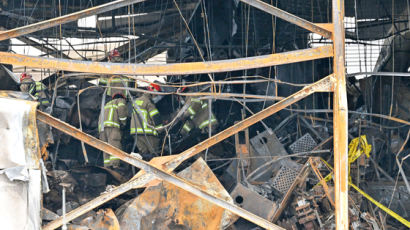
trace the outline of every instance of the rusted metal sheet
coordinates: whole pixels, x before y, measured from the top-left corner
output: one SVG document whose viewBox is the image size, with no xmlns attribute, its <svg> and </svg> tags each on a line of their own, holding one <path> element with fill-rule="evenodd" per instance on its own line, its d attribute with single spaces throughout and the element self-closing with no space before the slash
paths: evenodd
<svg viewBox="0 0 410 230">
<path fill-rule="evenodd" d="M 131 230 L 164 229 L 223 229 L 238 218 L 227 213 L 224 209 L 210 203 L 184 190 L 166 182 L 162 182 L 157 185 L 146 189 L 143 193 L 129 203 L 125 204 L 116 211 L 122 229 Z M 196 162 L 179 173 L 177 175 L 208 191 L 212 191 L 215 196 L 233 203 L 232 199 L 202 158 L 199 158 Z"/>
<path fill-rule="evenodd" d="M 332 36 L 332 32 L 328 30 L 324 27 L 319 26 L 304 19 L 298 17 L 271 5 L 259 0 L 239 0 L 250 5 L 254 7 L 270 14 L 280 18 L 284 20 L 299 26 L 310 31 L 321 35 L 326 38 L 331 38 Z"/>
<path fill-rule="evenodd" d="M 105 74 L 143 75 L 182 75 L 223 72 L 259 68 L 311 60 L 329 57 L 333 56 L 333 50 L 332 46 L 323 46 L 316 48 L 305 49 L 268 55 L 243 58 L 206 62 L 198 62 L 171 64 L 131 64 L 83 61 L 49 58 L 45 58 L 29 56 L 4 52 L 0 52 L 0 63 L 25 66 L 26 67 L 48 69 L 64 70 L 76 72 L 81 72 Z"/>
<path fill-rule="evenodd" d="M 257 214 L 271 221 L 275 212 L 278 207 L 278 205 L 270 200 L 260 195 L 256 192 L 246 187 L 239 183 L 238 183 L 234 189 L 231 193 L 231 195 L 236 204 L 244 208 L 245 209 Z"/>
<path fill-rule="evenodd" d="M 209 194 L 209 192 L 195 186 L 190 183 L 151 164 L 137 158 L 131 156 L 125 152 L 110 145 L 90 135 L 85 133 L 78 129 L 47 114 L 37 110 L 37 119 L 69 135 L 86 143 L 91 146 L 107 153 L 113 155 L 126 162 L 134 166 L 144 170 L 151 174 L 145 174 L 152 177 L 153 175 L 187 191 L 212 203 L 246 219 L 251 222 L 267 229 L 282 229 L 282 228 L 266 220 L 228 202 Z"/>
<path fill-rule="evenodd" d="M 108 3 L 93 7 L 80 11 L 66 15 L 47 20 L 17 28 L 1 32 L 0 33 L 0 41 L 28 34 L 63 24 L 75 21 L 79 19 L 94 15 L 99 14 L 140 2 L 144 2 L 146 0 L 119 0 L 115 1 L 109 2 Z"/>
<path fill-rule="evenodd" d="M 345 41 L 344 18 L 344 0 L 332 0 L 332 10 L 334 30 L 333 36 L 334 56 L 333 68 L 335 76 L 335 83 L 333 107 L 334 141 L 334 157 L 335 179 L 335 205 L 336 229 L 341 230 L 349 229 L 348 210 L 348 130 L 348 113 L 345 70 Z"/>
<path fill-rule="evenodd" d="M 210 147 L 248 127 L 292 104 L 310 95 L 315 92 L 329 92 L 333 90 L 333 74 L 315 83 L 306 87 L 292 95 L 269 107 L 219 133 L 192 147 L 180 154 L 159 158 L 155 158 L 150 162 L 154 165 L 161 167 L 168 172 L 171 172 L 184 161 Z M 138 188 L 148 186 L 149 181 L 155 186 L 155 182 L 151 182 L 155 178 L 152 174 L 148 174 L 140 171 L 132 180 L 114 189 L 108 194 L 104 194 L 70 212 L 66 216 L 66 220 L 71 220 L 116 197 L 121 194 L 126 192 L 134 188 Z M 43 228 L 48 230 L 58 228 L 62 223 L 62 219 L 60 218 L 55 221 L 51 222 Z M 58 126 L 59 122 L 56 122 L 54 127 L 61 130 Z M 42 119 L 45 120 L 46 116 Z"/>
</svg>

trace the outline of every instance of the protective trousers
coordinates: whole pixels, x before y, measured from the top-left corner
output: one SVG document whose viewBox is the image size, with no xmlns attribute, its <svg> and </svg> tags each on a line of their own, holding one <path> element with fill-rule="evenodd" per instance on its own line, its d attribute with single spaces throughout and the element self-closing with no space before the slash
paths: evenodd
<svg viewBox="0 0 410 230">
<path fill-rule="evenodd" d="M 154 155 L 159 151 L 160 144 L 160 140 L 159 137 L 151 135 L 138 135 L 137 138 L 137 146 L 140 154 L 145 158 L 144 154 L 145 155 L 149 154 Z"/>
<path fill-rule="evenodd" d="M 121 140 L 121 132 L 119 128 L 113 127 L 106 127 L 105 126 L 104 131 L 100 132 L 100 140 L 101 140 L 108 143 L 113 146 L 119 149 L 122 149 Z M 104 158 L 104 166 L 107 167 L 109 166 L 114 167 L 118 167 L 120 164 L 120 159 L 116 157 L 104 152 L 103 156 Z"/>
</svg>

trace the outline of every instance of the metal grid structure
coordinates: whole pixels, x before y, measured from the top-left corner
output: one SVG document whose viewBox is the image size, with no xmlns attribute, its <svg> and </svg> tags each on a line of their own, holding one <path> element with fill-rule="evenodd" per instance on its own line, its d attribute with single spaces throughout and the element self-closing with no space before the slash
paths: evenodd
<svg viewBox="0 0 410 230">
<path fill-rule="evenodd" d="M 307 133 L 304 135 L 289 146 L 290 149 L 295 153 L 302 152 L 306 152 L 312 150 L 315 146 L 316 148 L 317 144 L 316 142 L 309 133 Z"/>
<path fill-rule="evenodd" d="M 272 186 L 277 190 L 283 194 L 287 194 L 286 193 L 289 189 L 296 178 L 297 178 L 298 174 L 298 170 L 292 169 L 292 168 L 285 165 L 283 165 L 280 169 L 275 177 L 273 178 L 272 182 Z"/>
<path fill-rule="evenodd" d="M 202 189 L 196 187 L 171 173 L 174 169 L 184 161 L 198 154 L 204 150 L 294 103 L 316 92 L 334 92 L 334 148 L 335 156 L 334 160 L 335 174 L 335 212 L 337 229 L 348 229 L 349 224 L 348 217 L 347 132 L 347 102 L 345 72 L 345 40 L 343 19 L 344 15 L 344 0 L 332 0 L 332 6 L 333 24 L 315 24 L 291 14 L 258 0 L 241 0 L 241 2 L 248 4 L 274 16 L 278 17 L 324 37 L 333 40 L 333 45 L 323 47 L 248 58 L 236 59 L 224 61 L 205 62 L 146 66 L 142 65 L 102 63 L 96 63 L 84 61 L 72 61 L 61 59 L 51 59 L 12 54 L 7 52 L 0 52 L 0 63 L 22 65 L 29 67 L 78 71 L 86 70 L 91 73 L 104 74 L 124 74 L 128 73 L 146 75 L 178 75 L 198 73 L 212 73 L 257 68 L 329 57 L 333 57 L 333 67 L 334 73 L 306 87 L 290 96 L 213 136 L 179 154 L 172 157 L 169 161 L 162 164 L 153 164 L 130 156 L 124 152 L 81 131 L 49 115 L 39 111 L 37 113 L 37 119 L 98 149 L 117 157 L 126 162 L 147 172 L 141 176 L 133 179 L 128 182 L 68 213 L 64 221 L 69 221 L 121 194 L 134 188 L 142 187 L 154 179 L 159 178 L 223 208 L 266 229 L 283 229 L 269 221 L 214 196 Z M 88 16 L 106 12 L 136 3 L 142 2 L 145 0 L 118 0 L 67 15 L 17 28 L 6 31 L 0 33 L 0 41 L 11 38 L 20 36 L 80 19 Z M 60 218 L 46 225 L 43 229 L 55 229 L 62 225 L 64 219 Z"/>
</svg>

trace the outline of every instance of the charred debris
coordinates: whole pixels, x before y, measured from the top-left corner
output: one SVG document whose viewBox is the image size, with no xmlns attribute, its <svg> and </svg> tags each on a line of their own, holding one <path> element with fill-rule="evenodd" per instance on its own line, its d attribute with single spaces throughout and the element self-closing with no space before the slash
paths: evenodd
<svg viewBox="0 0 410 230">
<path fill-rule="evenodd" d="M 20 76 L 23 72 L 44 85 L 47 103 L 39 102 L 38 129 L 41 157 L 47 172 L 43 182 L 41 217 L 43 229 L 234 229 L 345 229 L 335 221 L 340 206 L 333 172 L 335 156 L 341 153 L 347 163 L 344 183 L 348 188 L 348 204 L 345 210 L 349 229 L 408 229 L 410 217 L 409 155 L 410 119 L 410 60 L 409 3 L 405 0 L 344 0 L 344 26 L 345 38 L 342 44 L 335 44 L 326 34 L 336 34 L 332 23 L 334 2 L 325 0 L 222 1 L 210 0 L 146 0 L 103 11 L 83 22 L 76 20 L 26 33 L 1 35 L 0 71 L 1 88 L 10 97 L 33 100 L 42 98 L 29 92 L 17 95 L 21 87 Z M 0 24 L 6 31 L 110 3 L 104 0 L 82 1 L 53 1 L 0 1 Z M 333 139 L 339 126 L 334 109 L 333 77 L 337 75 L 332 52 L 343 45 L 348 109 L 347 120 L 347 153 L 336 152 L 333 145 L 344 145 Z M 101 114 L 115 95 L 106 95 L 110 89 L 123 92 L 127 112 L 125 122 L 120 128 L 119 139 L 119 152 L 101 144 Z M 164 127 L 148 132 L 151 126 L 146 126 L 141 136 L 131 134 L 133 116 L 142 112 L 132 104 L 142 95 L 148 95 L 158 112 L 156 120 Z M 215 62 L 223 67 L 207 66 L 209 73 L 195 70 L 196 65 L 161 68 L 164 64 Z M 276 12 L 268 11 L 266 5 L 273 6 L 312 23 L 305 27 Z M 127 79 L 127 85 L 114 86 L 100 83 L 101 79 L 119 76 Z M 199 100 L 206 117 L 198 123 L 200 116 L 190 110 L 194 100 Z M 13 53 L 41 57 L 37 61 L 15 60 L 7 55 Z M 319 53 L 315 59 L 292 53 L 305 50 Z M 144 74 L 137 72 L 159 60 L 160 64 Z M 280 54 L 266 64 L 257 57 Z M 118 53 L 118 63 L 113 62 L 109 52 L 115 49 Z M 81 136 L 68 133 L 76 129 L 90 136 Z M 138 64 L 134 75 L 125 71 Z M 107 164 L 107 159 L 116 159 L 116 165 Z M 165 175 L 155 170 L 152 165 L 164 170 Z M 158 140 L 148 139 L 146 134 L 155 136 Z M 49 60 L 64 60 L 52 65 Z M 82 66 L 76 65 L 75 60 L 85 62 Z M 62 130 L 63 123 L 73 126 Z M 149 88 L 153 82 L 160 89 Z M 196 191 L 207 192 L 202 197 Z M 151 116 L 156 111 L 147 109 Z M 137 115 L 140 123 L 146 122 Z M 187 124 L 192 124 L 187 133 Z"/>
</svg>

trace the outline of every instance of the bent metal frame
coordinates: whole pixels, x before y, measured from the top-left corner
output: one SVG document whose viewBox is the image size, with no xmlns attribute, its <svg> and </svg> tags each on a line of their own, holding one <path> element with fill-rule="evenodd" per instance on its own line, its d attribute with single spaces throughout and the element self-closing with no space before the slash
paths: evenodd
<svg viewBox="0 0 410 230">
<path fill-rule="evenodd" d="M 347 121 L 348 117 L 345 72 L 344 0 L 332 0 L 332 7 L 333 23 L 321 24 L 315 24 L 272 6 L 259 0 L 239 0 L 256 8 L 332 40 L 334 44 L 316 48 L 245 58 L 217 61 L 154 65 L 106 63 L 50 58 L 43 58 L 0 52 L 0 63 L 18 65 L 35 68 L 66 70 L 77 72 L 85 72 L 100 74 L 160 75 L 175 75 L 213 73 L 258 68 L 324 58 L 333 57 L 333 73 L 326 77 L 305 87 L 292 95 L 226 129 L 179 154 L 175 155 L 165 162 L 154 164 L 132 157 L 126 153 L 79 130 L 41 111 L 37 111 L 37 119 L 98 149 L 118 157 L 122 160 L 146 171 L 140 175 L 68 213 L 65 218 L 65 222 L 72 220 L 131 189 L 149 186 L 153 180 L 161 179 L 173 184 L 191 193 L 242 217 L 266 229 L 282 229 L 282 228 L 237 206 L 218 198 L 190 183 L 172 174 L 173 170 L 185 160 L 198 154 L 202 151 L 269 116 L 316 92 L 333 92 L 334 152 L 335 204 L 336 228 L 340 230 L 347 230 L 349 225 L 348 216 L 348 192 Z M 52 19 L 0 32 L 0 41 L 25 35 L 37 31 L 74 21 L 78 19 L 146 1 L 147 0 L 118 0 Z M 42 229 L 55 229 L 63 224 L 62 217 L 45 225 Z"/>
</svg>

